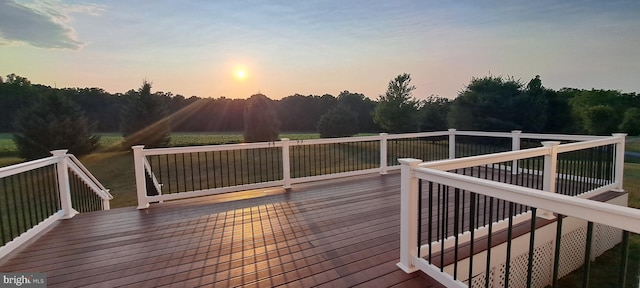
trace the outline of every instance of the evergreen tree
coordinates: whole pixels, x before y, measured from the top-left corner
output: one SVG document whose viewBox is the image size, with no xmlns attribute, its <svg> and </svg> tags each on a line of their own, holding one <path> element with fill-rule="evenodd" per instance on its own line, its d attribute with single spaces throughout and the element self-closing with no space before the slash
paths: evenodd
<svg viewBox="0 0 640 288">
<path fill-rule="evenodd" d="M 338 137 L 345 137 L 352 136 L 358 133 L 358 116 L 347 107 L 339 104 L 321 117 L 317 127 L 321 138 Z"/>
<path fill-rule="evenodd" d="M 14 140 L 18 148 L 19 156 L 28 160 L 50 156 L 50 151 L 60 149 L 68 149 L 69 153 L 80 156 L 90 153 L 98 147 L 99 136 L 92 135 L 93 125 L 89 124 L 87 118 L 77 105 L 57 92 L 49 96 L 40 97 L 34 105 L 18 112 L 14 124 L 15 131 Z"/>
<path fill-rule="evenodd" d="M 147 147 L 165 147 L 169 145 L 171 128 L 167 108 L 162 96 L 151 93 L 152 84 L 144 80 L 141 88 L 137 91 L 130 90 L 125 95 L 127 102 L 123 108 L 121 122 L 120 121 L 121 132 L 124 138 L 123 148 L 129 150 L 131 146 L 138 145 L 144 145 Z"/>
<path fill-rule="evenodd" d="M 276 112 L 269 98 L 262 94 L 254 94 L 248 100 L 244 112 L 244 138 L 245 142 L 264 142 L 279 140 L 280 124 Z"/>
<path fill-rule="evenodd" d="M 389 82 L 387 90 L 385 94 L 380 96 L 378 103 L 374 112 L 374 122 L 384 130 L 388 132 L 396 133 L 407 132 L 416 132 L 419 128 L 419 102 L 413 98 L 412 93 L 416 86 L 410 85 L 410 74 L 404 73 Z"/>
</svg>

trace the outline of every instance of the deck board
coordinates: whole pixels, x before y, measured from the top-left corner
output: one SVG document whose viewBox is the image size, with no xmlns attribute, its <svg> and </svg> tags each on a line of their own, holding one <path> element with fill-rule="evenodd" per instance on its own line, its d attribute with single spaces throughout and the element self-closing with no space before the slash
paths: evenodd
<svg viewBox="0 0 640 288">
<path fill-rule="evenodd" d="M 47 273 L 49 287 L 229 287 L 233 286 L 256 287 L 309 287 L 313 286 L 332 287 L 440 287 L 434 281 L 418 273 L 406 274 L 396 266 L 399 256 L 399 173 L 384 176 L 370 175 L 328 181 L 295 185 L 291 191 L 275 188 L 220 195 L 154 204 L 148 210 L 138 210 L 133 207 L 81 214 L 60 223 L 21 252 L 0 265 L 0 271 L 35 271 Z"/>
<path fill-rule="evenodd" d="M 442 287 L 422 273 L 406 274 L 395 265 L 399 261 L 400 199 L 400 176 L 397 171 L 387 175 L 369 175 L 294 185 L 293 189 L 270 188 L 152 204 L 149 209 L 141 210 L 132 207 L 80 214 L 71 219 L 58 222 L 56 226 L 18 254 L 0 264 L 0 272 L 46 272 L 49 287 L 313 287 Z M 423 195 L 422 230 L 421 243 L 429 242 L 429 213 L 435 230 L 438 225 L 438 202 L 447 202 L 453 209 L 454 197 L 439 200 L 436 190 L 431 209 L 427 209 L 429 196 Z M 468 227 L 469 200 L 462 200 L 465 222 L 462 228 Z M 535 182 L 525 177 L 509 177 L 508 182 Z M 453 230 L 453 221 L 444 221 L 449 235 Z M 486 210 L 485 198 L 481 197 L 477 200 Z M 504 207 L 494 206 L 494 211 L 504 213 Z M 453 218 L 452 210 L 444 214 L 448 220 Z M 431 231 L 433 240 L 440 231 Z M 485 221 L 486 215 L 478 215 L 479 220 Z M 487 169 L 478 171 L 469 173 L 487 173 Z"/>
</svg>

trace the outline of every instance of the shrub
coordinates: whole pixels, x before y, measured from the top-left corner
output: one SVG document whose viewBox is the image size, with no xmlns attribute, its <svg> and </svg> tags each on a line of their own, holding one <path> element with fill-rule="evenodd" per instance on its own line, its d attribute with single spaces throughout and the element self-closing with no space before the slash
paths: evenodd
<svg viewBox="0 0 640 288">
<path fill-rule="evenodd" d="M 264 142 L 277 140 L 279 137 L 280 122 L 269 98 L 262 94 L 255 94 L 248 99 L 244 111 L 244 118 L 245 122 L 244 133 L 243 133 L 245 142 Z"/>
<path fill-rule="evenodd" d="M 357 115 L 344 105 L 338 105 L 322 116 L 318 124 L 318 132 L 320 133 L 320 137 L 324 138 L 335 137 L 345 137 L 352 136 L 358 133 L 358 119 Z"/>
</svg>

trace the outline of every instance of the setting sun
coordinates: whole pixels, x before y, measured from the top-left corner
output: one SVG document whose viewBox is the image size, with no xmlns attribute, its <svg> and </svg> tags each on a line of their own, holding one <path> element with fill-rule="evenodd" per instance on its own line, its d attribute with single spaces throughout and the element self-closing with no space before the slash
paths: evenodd
<svg viewBox="0 0 640 288">
<path fill-rule="evenodd" d="M 237 79 L 244 79 L 246 76 L 246 71 L 241 69 L 236 71 L 235 75 Z"/>
</svg>

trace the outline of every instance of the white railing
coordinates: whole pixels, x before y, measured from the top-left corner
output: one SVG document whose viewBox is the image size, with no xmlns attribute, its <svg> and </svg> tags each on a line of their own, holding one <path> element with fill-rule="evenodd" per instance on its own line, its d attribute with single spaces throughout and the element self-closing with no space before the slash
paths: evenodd
<svg viewBox="0 0 640 288">
<path fill-rule="evenodd" d="M 451 132 L 428 132 L 420 133 L 389 135 L 385 133 L 373 136 L 304 140 L 284 140 L 272 142 L 216 145 L 189 147 L 144 149 L 144 146 L 133 146 L 138 200 L 138 209 L 149 208 L 149 203 L 254 189 L 280 186 L 287 189 L 293 184 L 373 173 L 387 174 L 389 170 L 400 169 L 399 163 L 389 163 L 390 159 L 403 157 L 400 153 L 408 153 L 409 147 L 419 145 L 414 143 L 394 143 L 400 140 L 449 136 Z M 270 174 L 267 180 L 255 180 L 255 174 Z M 158 193 L 148 193 L 152 182 Z M 218 159 L 226 159 L 227 163 L 217 163 Z M 398 150 L 402 145 L 407 146 L 405 151 Z M 211 183 L 215 180 L 221 183 Z M 359 153 L 364 155 L 352 156 Z"/>
<path fill-rule="evenodd" d="M 518 131 L 508 132 L 488 132 L 460 131 L 450 129 L 446 131 L 400 134 L 382 134 L 371 136 L 307 140 L 294 140 L 284 139 L 274 142 L 253 143 L 189 147 L 145 149 L 144 146 L 133 146 L 138 209 L 146 209 L 151 202 L 157 202 L 269 187 L 281 186 L 288 190 L 292 184 L 373 173 L 386 174 L 390 171 L 400 169 L 397 158 L 416 157 L 416 153 L 421 153 L 423 159 L 431 161 L 502 151 L 519 150 L 521 141 L 525 139 L 557 139 L 565 141 L 580 141 L 604 138 L 595 136 L 529 134 Z M 469 150 L 476 138 L 485 140 L 500 139 L 502 144 L 482 144 L 483 149 Z M 518 164 L 515 159 L 511 169 L 517 174 Z M 460 135 L 471 139 L 457 139 Z M 256 177 L 267 173 L 269 177 Z M 226 159 L 227 163 L 217 162 Z M 151 193 L 147 190 L 157 190 Z"/>
<path fill-rule="evenodd" d="M 76 209 L 89 211 L 97 205 L 101 209 L 106 210 L 110 209 L 109 200 L 114 199 L 109 192 L 88 170 L 73 154 L 67 154 L 67 150 L 57 150 L 51 152 L 53 156 L 37 160 L 0 168 L 0 189 L 1 193 L 0 212 L 2 216 L 0 224 L 4 244 L 0 249 L 0 258 L 2 258 L 44 231 L 58 220 L 63 219 L 68 219 L 79 213 Z M 72 190 L 71 180 L 74 176 L 76 183 L 82 183 L 85 187 L 78 191 Z M 73 202 L 80 204 L 94 202 L 93 207 L 74 207 Z M 94 197 L 94 200 L 86 199 L 82 197 Z"/>
<path fill-rule="evenodd" d="M 582 142 L 563 144 L 551 141 L 543 142 L 543 147 L 524 150 L 476 156 L 467 158 L 430 162 L 409 158 L 399 160 L 402 164 L 401 175 L 401 243 L 399 267 L 407 273 L 420 270 L 448 287 L 464 287 L 468 279 L 463 276 L 442 272 L 442 268 L 418 256 L 433 248 L 457 246 L 463 242 L 475 241 L 474 236 L 469 237 L 469 233 L 487 234 L 486 227 L 462 231 L 444 240 L 423 245 L 416 245 L 419 241 L 419 215 L 424 212 L 419 210 L 419 187 L 422 180 L 453 190 L 462 191 L 537 208 L 538 216 L 552 220 L 555 213 L 580 219 L 635 233 L 640 233 L 640 210 L 585 199 L 606 191 L 622 191 L 625 134 L 615 134 L 611 137 L 519 134 L 520 137 L 539 139 L 552 139 L 578 141 Z M 611 159 L 606 160 L 612 165 L 603 175 L 612 179 L 589 179 L 594 183 L 599 184 L 577 197 L 573 197 L 554 193 L 558 182 L 558 154 L 581 150 L 615 146 Z M 488 165 L 513 162 L 511 165 L 498 165 L 497 170 L 510 169 L 519 173 L 528 173 L 531 169 L 517 168 L 517 161 L 534 157 L 544 157 L 543 188 L 537 189 L 483 179 L 470 175 L 463 175 L 455 173 L 459 169 Z M 496 226 L 505 225 L 505 222 L 499 222 Z M 584 178 L 576 178 L 579 182 Z"/>
</svg>

